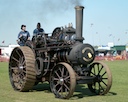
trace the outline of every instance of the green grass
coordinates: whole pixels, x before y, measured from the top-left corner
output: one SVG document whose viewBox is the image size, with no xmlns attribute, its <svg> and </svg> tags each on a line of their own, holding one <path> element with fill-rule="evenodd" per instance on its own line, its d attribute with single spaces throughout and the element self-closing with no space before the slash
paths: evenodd
<svg viewBox="0 0 128 102">
<path fill-rule="evenodd" d="M 77 85 L 76 89 L 72 97 L 68 100 L 59 99 L 55 98 L 54 94 L 52 93 L 51 92 L 49 88 L 49 84 L 45 83 L 41 85 L 41 84 L 34 88 L 34 90 L 29 92 L 20 92 L 14 91 L 11 85 L 9 80 L 8 69 L 8 63 L 6 62 L 0 62 L 0 102 L 66 102 L 64 101 L 71 102 L 108 102 L 128 102 L 128 65 L 128 61 L 103 61 L 110 67 L 111 73 L 112 71 L 113 81 L 112 86 L 109 93 L 103 96 L 97 96 L 91 93 L 88 89 L 87 85 Z"/>
</svg>

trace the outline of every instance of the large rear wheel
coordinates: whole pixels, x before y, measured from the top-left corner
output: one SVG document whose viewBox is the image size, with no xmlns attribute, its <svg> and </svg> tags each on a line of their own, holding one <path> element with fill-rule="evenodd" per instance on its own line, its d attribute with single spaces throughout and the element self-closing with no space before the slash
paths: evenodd
<svg viewBox="0 0 128 102">
<path fill-rule="evenodd" d="M 9 64 L 9 75 L 11 84 L 14 89 L 18 91 L 29 91 L 34 86 L 36 79 L 35 66 L 35 57 L 33 52 L 32 49 L 26 46 L 22 46 L 24 47 L 18 47 L 14 48 L 11 54 Z"/>
</svg>

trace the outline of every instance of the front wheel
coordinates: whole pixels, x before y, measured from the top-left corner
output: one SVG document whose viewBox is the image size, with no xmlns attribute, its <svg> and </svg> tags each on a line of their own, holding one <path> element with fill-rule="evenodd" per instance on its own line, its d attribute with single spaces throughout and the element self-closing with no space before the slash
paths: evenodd
<svg viewBox="0 0 128 102">
<path fill-rule="evenodd" d="M 112 84 L 112 76 L 111 72 L 109 68 L 105 63 L 101 62 L 97 62 L 99 61 L 92 63 L 89 67 L 90 69 L 89 76 L 95 77 L 94 82 L 92 84 L 88 84 L 88 88 L 89 88 L 91 92 L 102 95 L 106 94 L 110 89 Z"/>
<path fill-rule="evenodd" d="M 75 89 L 76 84 L 76 80 L 75 73 L 71 66 L 68 64 L 64 62 L 60 62 L 62 63 L 58 63 L 53 69 L 51 73 L 50 80 L 50 86 L 52 91 L 55 95 L 57 98 L 61 98 L 66 99 L 70 98 L 72 96 Z"/>
</svg>

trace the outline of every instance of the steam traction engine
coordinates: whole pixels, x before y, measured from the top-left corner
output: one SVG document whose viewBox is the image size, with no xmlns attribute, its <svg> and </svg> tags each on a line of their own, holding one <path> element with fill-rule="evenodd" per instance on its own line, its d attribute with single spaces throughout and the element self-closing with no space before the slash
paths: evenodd
<svg viewBox="0 0 128 102">
<path fill-rule="evenodd" d="M 68 99 L 72 96 L 75 89 L 76 84 L 87 84 L 91 92 L 102 95 L 106 94 L 110 89 L 112 84 L 112 76 L 110 71 L 106 64 L 102 62 L 95 62 L 94 60 L 95 56 L 95 52 L 93 47 L 89 44 L 83 44 L 84 37 L 83 39 L 82 35 L 83 11 L 84 7 L 82 6 L 77 6 L 75 7 L 76 11 L 76 29 L 73 28 L 71 24 L 70 25 L 70 26 L 66 28 L 58 27 L 54 29 L 52 35 L 50 36 L 47 34 L 42 33 L 33 37 L 32 41 L 28 41 L 26 42 L 26 46 L 22 46 L 14 48 L 11 54 L 9 64 L 9 74 L 12 87 L 16 90 L 22 92 L 31 90 L 35 84 L 36 85 L 39 82 L 43 82 L 48 81 L 50 85 L 51 90 L 55 95 L 58 98 L 64 98 Z"/>
</svg>

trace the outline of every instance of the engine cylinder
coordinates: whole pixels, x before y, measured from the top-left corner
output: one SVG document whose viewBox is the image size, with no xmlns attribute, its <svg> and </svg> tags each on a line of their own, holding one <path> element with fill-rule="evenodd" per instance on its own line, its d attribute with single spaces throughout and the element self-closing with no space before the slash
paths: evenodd
<svg viewBox="0 0 128 102">
<path fill-rule="evenodd" d="M 68 54 L 68 50 L 61 50 L 63 51 L 58 51 L 57 54 L 58 61 L 63 61 L 67 62 L 69 60 L 67 58 Z"/>
</svg>

